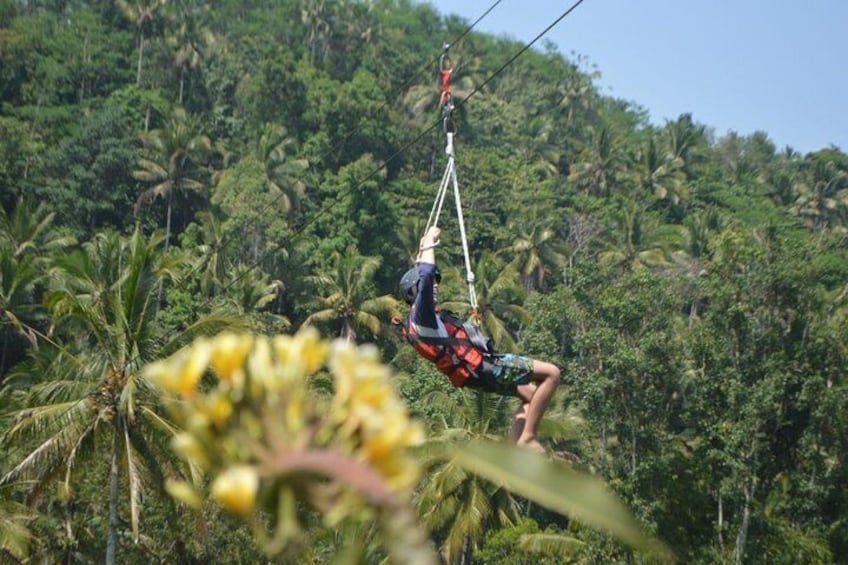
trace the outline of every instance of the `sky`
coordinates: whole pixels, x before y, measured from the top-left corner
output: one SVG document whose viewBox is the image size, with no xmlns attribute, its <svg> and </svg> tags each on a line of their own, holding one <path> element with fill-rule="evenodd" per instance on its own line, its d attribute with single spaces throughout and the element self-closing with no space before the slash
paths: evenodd
<svg viewBox="0 0 848 565">
<path fill-rule="evenodd" d="M 712 128 L 718 138 L 732 131 L 744 136 L 763 130 L 781 151 L 786 145 L 803 154 L 832 145 L 848 152 L 848 0 L 585 0 L 545 36 L 565 56 L 583 55 L 602 75 L 595 83 L 603 94 L 630 101 L 647 110 L 652 124 L 661 125 L 683 113 L 691 113 L 695 121 Z M 577 0 L 502 0 L 474 29 L 528 43 L 562 14 Z M 498 0 L 427 0 L 440 13 L 458 15 L 471 24 Z M 541 38 L 533 47 L 543 48 Z M 444 43 L 454 38 L 440 38 Z"/>
</svg>

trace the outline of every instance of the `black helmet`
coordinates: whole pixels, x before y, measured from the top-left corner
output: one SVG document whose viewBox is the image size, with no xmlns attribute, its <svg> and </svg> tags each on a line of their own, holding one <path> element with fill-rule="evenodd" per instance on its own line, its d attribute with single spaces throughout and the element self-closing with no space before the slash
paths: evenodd
<svg viewBox="0 0 848 565">
<path fill-rule="evenodd" d="M 406 301 L 409 305 L 413 303 L 418 293 L 418 285 L 420 278 L 418 267 L 417 266 L 408 270 L 402 277 L 399 283 L 399 297 Z M 441 274 L 437 266 L 434 274 L 437 284 L 441 279 Z"/>
</svg>

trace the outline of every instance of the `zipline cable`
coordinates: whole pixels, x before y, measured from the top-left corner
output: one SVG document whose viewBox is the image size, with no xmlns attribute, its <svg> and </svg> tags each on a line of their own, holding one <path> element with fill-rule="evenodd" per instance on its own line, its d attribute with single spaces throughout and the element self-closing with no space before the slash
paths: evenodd
<svg viewBox="0 0 848 565">
<path fill-rule="evenodd" d="M 397 88 L 392 96 L 388 96 L 378 108 L 372 113 L 375 115 L 389 105 L 389 101 L 395 99 L 411 85 L 414 80 L 435 63 L 439 62 L 442 53 L 408 78 L 401 86 Z M 453 46 L 460 42 L 485 18 L 504 0 L 497 0 L 472 23 L 450 43 L 446 44 L 445 48 Z M 361 128 L 357 127 L 350 132 L 310 164 L 323 163 L 329 155 L 337 153 L 343 144 L 359 132 Z M 367 176 L 356 186 L 346 192 L 348 193 L 360 186 L 404 151 L 408 146 L 386 159 L 381 166 Z M 266 259 L 267 253 L 261 259 L 249 267 L 245 274 L 235 279 L 231 284 L 237 283 L 248 273 Z M 300 227 L 293 232 L 293 236 L 297 236 L 313 223 L 310 221 Z M 200 270 L 201 265 L 186 274 L 186 280 Z M 282 193 L 276 200 L 270 203 L 271 206 L 275 205 L 286 195 Z M 228 242 L 222 241 L 219 246 L 223 248 Z M 222 290 L 227 290 L 230 286 L 224 286 Z M 323 215 L 324 211 L 319 211 L 319 215 Z M 420 136 L 413 141 L 418 142 Z M 423 133 L 428 133 L 429 129 Z"/>
<path fill-rule="evenodd" d="M 486 85 L 498 74 L 504 70 L 539 39 L 575 9 L 584 0 L 578 0 L 577 2 L 528 44 L 490 76 L 478 87 L 462 100 L 462 105 L 475 94 L 481 87 Z M 341 197 L 362 186 L 369 179 L 383 169 L 386 165 L 428 134 L 442 123 L 441 117 L 440 120 L 426 128 L 411 141 L 404 145 L 353 187 L 341 193 Z M 282 243 L 267 252 L 249 267 L 242 275 L 238 276 L 228 285 L 224 286 L 222 290 L 228 290 L 231 286 L 240 281 L 250 272 L 265 260 L 270 254 L 279 251 L 282 247 Z M 318 211 L 312 219 L 292 233 L 292 238 L 299 235 L 318 218 L 322 216 L 339 203 L 338 197 L 336 201 Z M 141 352 L 137 350 L 127 362 L 128 367 L 140 360 Z M 195 273 L 194 269 L 187 274 L 186 279 Z M 212 299 L 207 299 L 206 304 L 210 303 Z M 496 5 L 502 0 L 497 0 Z"/>
<path fill-rule="evenodd" d="M 497 70 L 493 73 L 459 102 L 458 106 L 460 107 L 465 104 L 468 100 L 484 87 L 499 74 L 513 63 L 519 57 L 534 45 L 537 41 L 543 37 L 581 4 L 585 1 L 583 0 L 578 0 L 573 4 L 555 20 L 528 43 L 511 57 Z"/>
<path fill-rule="evenodd" d="M 425 71 L 429 70 L 433 64 L 439 61 L 441 55 L 435 59 L 429 62 L 407 78 L 405 82 L 395 89 L 395 93 L 391 96 L 387 96 L 377 109 L 369 114 L 376 115 L 387 107 L 391 101 L 397 98 Z M 446 44 L 445 48 L 451 47 L 457 44 L 461 41 L 486 17 L 504 0 L 497 0 L 487 9 L 457 37 L 451 42 Z M 329 155 L 336 154 L 344 144 L 360 131 L 360 128 L 356 128 L 336 142 L 333 146 L 319 156 L 315 163 L 323 163 Z"/>
<path fill-rule="evenodd" d="M 341 197 L 349 194 L 363 185 L 391 162 L 438 127 L 443 124 L 443 119 L 441 118 L 424 129 L 414 138 L 405 144 L 372 170 L 361 180 L 347 190 L 341 191 L 335 200 L 317 211 L 310 219 L 293 232 L 290 240 L 300 235 L 317 220 L 322 217 L 340 203 Z M 580 5 L 585 0 L 578 0 L 571 7 L 531 41 L 510 58 L 459 103 L 462 105 L 499 74 L 507 68 L 521 55 L 525 52 L 536 42 Z M 265 253 L 257 260 L 250 264 L 246 270 L 223 287 L 221 291 L 226 291 L 239 282 L 269 257 L 272 253 L 276 253 L 283 247 L 284 243 L 280 243 Z M 186 278 L 190 277 L 196 271 L 190 271 Z M 210 303 L 212 299 L 207 299 L 206 304 Z M 493 7 L 497 5 L 502 0 L 498 0 Z"/>
<path fill-rule="evenodd" d="M 340 193 L 336 200 L 318 210 L 312 218 L 293 232 L 292 237 L 296 237 L 301 234 L 318 219 L 338 205 L 341 197 L 349 194 L 363 185 L 396 158 L 431 132 L 437 127 L 444 124 L 441 117 L 439 120 L 423 130 L 413 139 L 405 144 L 370 172 L 354 186 Z M 489 76 L 460 102 L 460 106 L 463 105 L 483 87 L 490 82 L 507 68 L 520 56 L 585 1 L 578 0 L 541 32 L 529 43 L 525 45 Z M 282 242 L 270 250 L 248 267 L 244 273 L 234 279 L 231 284 L 238 282 L 259 265 L 272 253 L 279 251 L 283 247 Z M 230 287 L 224 287 L 225 290 Z"/>
<path fill-rule="evenodd" d="M 443 129 L 447 137 L 446 150 L 448 162 L 425 228 L 425 234 L 431 226 L 437 226 L 449 183 L 453 185 L 456 209 L 465 266 L 468 294 L 474 323 L 479 325 L 480 317 L 475 286 L 475 277 L 472 269 L 459 188 L 456 173 L 454 135 L 456 130 L 452 114 L 455 108 L 450 86 L 453 70 L 450 62 L 449 47 L 446 43 L 440 61 L 440 77 L 443 90 L 440 101 L 443 112 Z M 584 0 L 578 0 L 532 40 L 508 60 L 470 93 L 460 102 L 461 106 L 527 50 L 581 4 Z"/>
</svg>

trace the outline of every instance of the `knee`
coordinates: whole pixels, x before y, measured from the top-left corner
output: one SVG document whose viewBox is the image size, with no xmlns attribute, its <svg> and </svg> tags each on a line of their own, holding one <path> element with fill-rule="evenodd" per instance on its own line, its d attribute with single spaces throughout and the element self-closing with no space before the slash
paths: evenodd
<svg viewBox="0 0 848 565">
<path fill-rule="evenodd" d="M 554 384 L 554 386 L 559 386 L 562 381 L 561 375 L 561 371 L 558 367 L 554 366 L 554 369 L 549 378 Z"/>
<path fill-rule="evenodd" d="M 555 365 L 546 362 L 545 366 L 544 377 L 544 381 L 552 383 L 552 386 L 557 387 L 561 382 L 561 372 L 560 368 Z"/>
</svg>

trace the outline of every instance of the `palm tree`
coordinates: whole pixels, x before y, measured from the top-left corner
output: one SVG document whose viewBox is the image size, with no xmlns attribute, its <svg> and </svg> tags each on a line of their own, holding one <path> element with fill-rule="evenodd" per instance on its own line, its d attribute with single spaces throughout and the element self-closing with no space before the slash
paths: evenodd
<svg viewBox="0 0 848 565">
<path fill-rule="evenodd" d="M 28 439 L 36 445 L 0 479 L 0 485 L 24 482 L 29 503 L 34 504 L 49 485 L 62 480 L 69 485 L 86 465 L 109 460 L 109 511 L 106 562 L 115 563 L 117 547 L 120 472 L 125 473 L 130 521 L 135 539 L 139 536 L 139 503 L 145 483 L 161 486 L 163 472 L 172 476 L 183 472 L 168 450 L 158 450 L 176 430 L 160 413 L 154 387 L 139 372 L 143 364 L 168 353 L 200 333 L 208 333 L 237 322 L 234 317 L 198 321 L 183 332 L 164 336 L 155 330 L 156 290 L 161 279 L 175 277 L 187 262 L 177 254 L 161 251 L 161 234 L 145 240 L 137 229 L 127 240 L 113 233 L 102 233 L 76 251 L 53 258 L 46 303 L 56 323 L 56 340 L 43 341 L 5 391 L 15 398 L 21 398 L 21 408 L 10 413 L 11 424 L 0 440 L 4 452 Z"/>
<path fill-rule="evenodd" d="M 416 262 L 421 238 L 425 231 L 425 220 L 421 217 L 417 215 L 407 215 L 400 219 L 397 235 L 399 241 L 398 250 L 404 262 L 410 266 Z"/>
<path fill-rule="evenodd" d="M 297 148 L 295 139 L 289 136 L 283 126 L 276 124 L 267 124 L 264 129 L 256 147 L 257 156 L 263 165 L 264 174 L 270 194 L 275 198 L 281 212 L 288 213 L 296 209 L 298 204 L 306 192 L 306 185 L 303 179 L 304 174 L 310 163 L 305 159 L 292 158 Z"/>
<path fill-rule="evenodd" d="M 796 189 L 799 194 L 791 210 L 804 219 L 809 227 L 816 230 L 825 230 L 833 220 L 839 218 L 839 213 L 848 207 L 848 172 L 839 169 L 833 160 L 816 158 L 806 162 L 804 180 L 797 185 Z"/>
<path fill-rule="evenodd" d="M 239 264 L 227 270 L 220 282 L 220 292 L 213 303 L 222 310 L 245 316 L 249 315 L 260 318 L 264 324 L 259 324 L 258 331 L 268 331 L 269 326 L 276 331 L 284 331 L 290 329 L 290 321 L 284 316 L 263 311 L 281 295 L 283 290 L 283 283 L 279 280 L 270 280 L 267 274 L 263 273 L 250 265 Z"/>
<path fill-rule="evenodd" d="M 565 126 L 568 130 L 573 124 L 576 111 L 587 112 L 592 108 L 594 88 L 592 82 L 601 76 L 597 69 L 587 72 L 581 72 L 579 67 L 586 62 L 585 56 L 577 56 L 577 62 L 563 82 L 557 86 L 557 92 L 559 96 L 558 107 L 566 111 L 566 121 Z"/>
<path fill-rule="evenodd" d="M 0 497 L 0 560 L 16 563 L 17 562 L 23 563 L 29 554 L 29 547 L 34 537 L 29 528 L 29 523 L 35 518 L 24 506 L 4 495 Z"/>
<path fill-rule="evenodd" d="M 199 121 L 178 107 L 173 113 L 167 126 L 149 132 L 142 137 L 142 157 L 138 162 L 138 169 L 133 172 L 133 177 L 153 185 L 140 194 L 136 203 L 136 213 L 153 203 L 157 197 L 167 198 L 167 208 L 165 240 L 165 247 L 168 247 L 171 231 L 172 200 L 175 192 L 186 191 L 202 191 L 206 186 L 203 171 L 200 167 L 201 161 L 212 148 L 209 138 L 199 133 Z"/>
<path fill-rule="evenodd" d="M 185 84 L 186 76 L 188 71 L 198 67 L 208 55 L 210 49 L 216 44 L 217 39 L 212 31 L 203 24 L 203 17 L 210 7 L 197 4 L 182 3 L 171 11 L 168 21 L 172 29 L 166 38 L 166 43 L 173 51 L 173 63 L 180 71 L 178 104 L 182 106 L 184 102 Z"/>
<path fill-rule="evenodd" d="M 29 255 L 19 259 L 15 258 L 13 253 L 5 244 L 0 244 L 0 326 L 3 338 L 2 353 L 0 357 L 0 383 L 5 372 L 10 338 L 14 339 L 15 333 L 27 340 L 31 346 L 37 345 L 37 336 L 34 326 L 39 316 L 40 309 L 34 295 L 35 286 L 43 277 L 34 265 L 34 261 Z M 11 336 L 6 330 L 7 326 L 14 332 Z"/>
<path fill-rule="evenodd" d="M 630 270 L 653 268 L 661 268 L 668 265 L 667 256 L 667 249 L 669 242 L 664 241 L 663 234 L 657 233 L 653 220 L 646 210 L 644 205 L 636 201 L 628 200 L 623 200 L 614 214 L 613 221 L 611 228 L 607 233 L 608 240 L 606 245 L 606 249 L 599 254 L 600 263 L 607 266 L 615 266 Z"/>
<path fill-rule="evenodd" d="M 671 159 L 680 159 L 682 163 L 681 167 L 689 179 L 694 176 L 692 166 L 705 160 L 705 151 L 708 147 L 705 126 L 697 125 L 693 122 L 691 114 L 681 114 L 676 120 L 666 122 L 663 132 L 665 139 L 664 148 Z"/>
<path fill-rule="evenodd" d="M 545 275 L 550 273 L 554 270 L 561 271 L 565 266 L 567 255 L 566 245 L 559 238 L 554 226 L 554 221 L 549 218 L 541 218 L 540 210 L 534 210 L 529 219 L 513 223 L 510 231 L 516 235 L 515 240 L 509 245 L 498 252 L 499 256 L 511 259 L 511 264 L 521 275 L 525 288 L 529 290 L 545 288 Z"/>
<path fill-rule="evenodd" d="M 230 265 L 227 260 L 228 244 L 232 242 L 227 238 L 222 218 L 213 210 L 198 212 L 196 219 L 199 221 L 199 241 L 196 249 L 200 254 L 200 265 L 197 269 L 202 269 L 200 280 L 200 288 L 203 295 L 208 297 L 215 296 L 223 278 Z"/>
<path fill-rule="evenodd" d="M 496 255 L 490 252 L 485 252 L 476 263 L 474 269 L 475 287 L 478 303 L 481 327 L 485 334 L 490 336 L 500 351 L 516 351 L 516 340 L 513 334 L 523 325 L 530 322 L 531 316 L 521 305 L 523 292 L 519 283 L 519 275 L 514 265 L 503 265 Z M 445 269 L 446 295 L 456 295 L 452 291 L 457 287 L 458 281 L 465 280 L 457 268 Z M 470 304 L 465 301 L 448 301 L 443 302 L 444 307 L 462 316 L 471 316 Z"/>
<path fill-rule="evenodd" d="M 698 315 L 698 308 L 704 298 L 703 291 L 699 288 L 698 279 L 707 274 L 707 263 L 712 256 L 711 241 L 713 235 L 724 227 L 724 221 L 715 208 L 709 208 L 705 210 L 699 210 L 685 218 L 681 230 L 683 237 L 683 247 L 671 253 L 670 257 L 674 266 L 674 270 L 686 280 L 689 308 L 689 325 L 692 326 Z"/>
<path fill-rule="evenodd" d="M 638 153 L 636 161 L 630 171 L 634 184 L 641 190 L 652 195 L 657 199 L 669 201 L 676 205 L 680 203 L 681 198 L 686 196 L 684 182 L 683 159 L 672 155 L 661 155 L 655 139 L 651 137 L 644 145 Z"/>
<path fill-rule="evenodd" d="M 427 402 L 450 407 L 447 419 L 441 422 L 442 429 L 425 446 L 424 453 L 437 455 L 429 463 L 425 460 L 427 471 L 415 496 L 415 502 L 424 527 L 436 534 L 441 544 L 440 550 L 446 563 L 470 563 L 471 556 L 489 529 L 513 525 L 520 519 L 520 509 L 517 498 L 502 487 L 486 480 L 450 460 L 439 457 L 442 453 L 459 448 L 464 443 L 473 439 L 497 440 L 498 435 L 494 428 L 506 426 L 509 419 L 506 398 L 474 391 L 452 394 L 436 391 L 428 395 Z"/>
<path fill-rule="evenodd" d="M 591 141 L 583 146 L 577 159 L 571 168 L 568 180 L 576 185 L 578 190 L 600 196 L 608 196 L 617 185 L 619 177 L 623 174 L 626 169 L 627 159 L 621 143 L 608 126 L 590 127 L 592 136 Z"/>
<path fill-rule="evenodd" d="M 303 325 L 322 323 L 329 323 L 338 327 L 338 336 L 349 341 L 355 341 L 359 330 L 366 329 L 373 335 L 380 335 L 382 331 L 381 315 L 389 315 L 396 309 L 397 300 L 389 294 L 373 298 L 374 289 L 373 278 L 381 263 L 379 258 L 361 256 L 351 245 L 344 254 L 335 253 L 331 260 L 331 273 L 314 274 L 306 278 L 321 294 L 317 299 L 322 308 L 312 313 L 304 320 Z"/>
<path fill-rule="evenodd" d="M 136 86 L 141 86 L 142 65 L 145 42 L 146 32 L 155 18 L 158 11 L 166 6 L 167 0 L 117 0 L 117 4 L 127 18 L 132 20 L 137 29 L 138 45 L 137 79 Z"/>
<path fill-rule="evenodd" d="M 41 203 L 33 209 L 26 200 L 19 201 L 11 215 L 7 215 L 4 211 L 0 210 L 0 240 L 8 242 L 15 258 L 19 258 L 29 253 L 40 258 L 46 257 L 49 253 L 57 251 L 76 243 L 72 237 L 59 234 L 53 227 L 55 212 L 50 212 L 50 206 L 46 203 Z"/>
<path fill-rule="evenodd" d="M 0 210 L 0 327 L 9 327 L 33 346 L 37 343 L 37 323 L 43 319 L 42 310 L 34 295 L 35 287 L 43 280 L 45 262 L 50 254 L 64 249 L 74 243 L 73 238 L 59 234 L 51 225 L 56 214 L 48 211 L 48 206 L 43 203 L 33 209 L 24 201 L 20 201 L 10 216 Z M 10 334 L 3 330 L 3 343 L 0 355 L 0 373 L 6 369 Z"/>
</svg>

